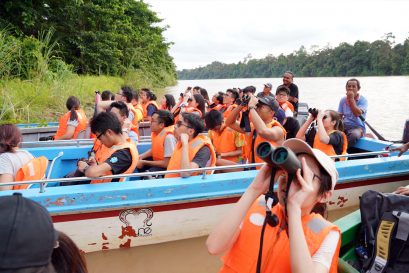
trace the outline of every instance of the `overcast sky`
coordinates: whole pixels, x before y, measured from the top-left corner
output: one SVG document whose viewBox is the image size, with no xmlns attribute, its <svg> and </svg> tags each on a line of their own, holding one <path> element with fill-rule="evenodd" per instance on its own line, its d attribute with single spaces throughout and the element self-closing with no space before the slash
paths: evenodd
<svg viewBox="0 0 409 273">
<path fill-rule="evenodd" d="M 282 53 L 287 54 L 299 49 L 303 44 L 309 51 L 314 44 L 321 48 L 327 45 L 334 47 L 343 42 L 353 43 L 358 40 L 362 40 L 372 42 L 382 38 L 385 33 L 391 32 L 396 36 L 395 43 L 402 43 L 409 35 L 409 0 L 329 0 L 325 1 L 311 0 L 288 1 L 265 0 L 145 0 L 163 21 L 162 25 L 169 25 L 169 29 L 164 34 L 168 42 L 174 43 L 170 51 L 178 70 L 203 66 L 215 61 L 220 61 L 226 63 L 236 63 L 242 60 L 249 54 L 254 58 L 263 58 L 269 54 L 277 56 Z"/>
</svg>

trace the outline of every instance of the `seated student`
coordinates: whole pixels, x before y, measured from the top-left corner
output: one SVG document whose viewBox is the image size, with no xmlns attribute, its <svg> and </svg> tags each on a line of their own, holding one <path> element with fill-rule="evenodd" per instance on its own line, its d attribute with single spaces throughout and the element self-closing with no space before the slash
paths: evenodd
<svg viewBox="0 0 409 273">
<path fill-rule="evenodd" d="M 18 147 L 21 141 L 22 136 L 20 131 L 15 125 L 9 124 L 0 125 L 0 183 L 6 183 L 16 181 L 16 175 L 18 170 L 34 158 L 32 154 Z M 0 186 L 0 190 L 9 190 L 13 188 L 12 186 Z"/>
<path fill-rule="evenodd" d="M 287 86 L 283 85 L 281 85 L 277 87 L 276 92 L 276 99 L 280 106 L 285 112 L 286 117 L 293 117 L 294 115 L 294 106 L 288 101 L 289 99 L 290 90 Z"/>
<path fill-rule="evenodd" d="M 138 142 L 138 136 L 135 132 L 131 130 L 132 126 L 132 122 L 128 119 L 129 113 L 129 109 L 127 105 L 123 102 L 121 101 L 117 101 L 119 102 L 113 102 L 111 103 L 109 112 L 114 113 L 117 117 L 120 122 L 124 136 L 126 137 L 128 136 L 131 140 L 135 142 L 135 143 Z"/>
<path fill-rule="evenodd" d="M 323 111 L 319 110 L 316 117 L 310 113 L 308 118 L 306 122 L 302 125 L 296 136 L 296 138 L 306 141 L 311 147 L 318 149 L 322 151 L 329 156 L 339 155 L 346 154 L 347 146 L 347 140 L 346 136 L 343 132 L 343 126 L 342 121 L 340 115 L 336 111 L 330 110 Z M 317 127 L 311 125 L 316 119 Z"/>
<path fill-rule="evenodd" d="M 162 98 L 160 108 L 162 110 L 166 110 L 170 112 L 176 104 L 174 96 L 171 94 L 165 94 Z"/>
<path fill-rule="evenodd" d="M 337 272 L 338 257 L 341 240 L 339 229 L 333 224 L 324 219 L 326 208 L 326 202 L 331 198 L 338 178 L 338 174 L 333 161 L 319 150 L 310 148 L 306 143 L 296 138 L 284 141 L 283 146 L 290 148 L 297 156 L 302 166 L 294 175 L 288 190 L 287 187 L 289 175 L 285 170 L 278 170 L 272 180 L 272 169 L 268 164 L 262 167 L 251 184 L 242 196 L 210 234 L 206 243 L 209 253 L 215 255 L 226 253 L 223 257 L 223 266 L 219 272 L 256 272 L 257 264 L 261 264 L 261 272 L 271 273 L 310 272 Z M 266 203 L 263 195 L 268 191 L 271 181 L 278 181 L 278 204 L 271 208 L 272 214 L 276 215 L 276 223 L 267 224 L 266 214 L 266 207 L 271 206 L 270 202 Z M 263 232 L 263 247 L 260 255 L 261 259 L 258 263 L 260 240 Z M 271 214 L 268 219 L 272 219 Z"/>
<path fill-rule="evenodd" d="M 150 89 L 146 88 L 142 88 L 140 92 L 140 96 L 142 104 L 143 112 L 143 116 L 144 120 L 146 120 L 150 121 L 152 115 L 155 111 L 159 109 L 159 107 L 156 102 L 157 97 L 156 96 Z"/>
<path fill-rule="evenodd" d="M 54 140 L 63 140 L 76 139 L 78 135 L 81 131 L 85 131 L 87 126 L 88 122 L 87 118 L 84 112 L 80 107 L 80 102 L 78 98 L 74 96 L 70 96 L 66 102 L 66 108 L 70 111 L 63 115 L 59 120 L 59 124 L 55 137 L 54 135 Z"/>
<path fill-rule="evenodd" d="M 279 122 L 274 119 L 275 114 L 278 110 L 279 106 L 275 98 L 269 96 L 257 99 L 253 94 L 249 94 L 250 98 L 249 102 L 243 102 L 242 104 L 233 110 L 226 120 L 226 126 L 228 126 L 234 130 L 245 135 L 245 143 L 243 147 L 243 155 L 245 160 L 249 163 L 261 163 L 264 161 L 257 156 L 255 151 L 259 143 L 266 141 L 270 142 L 274 146 L 281 145 L 285 138 L 286 134 L 285 130 Z M 250 131 L 246 132 L 244 128 L 241 128 L 237 118 L 242 110 L 245 106 L 248 103 L 249 115 L 251 122 L 250 126 Z"/>
<path fill-rule="evenodd" d="M 212 96 L 212 103 L 209 105 L 208 110 L 208 111 L 213 110 L 221 111 L 220 110 L 225 107 L 224 106 L 223 102 L 224 94 L 223 92 L 218 92 Z"/>
<path fill-rule="evenodd" d="M 199 116 L 192 113 L 182 113 L 179 121 L 175 125 L 174 135 L 178 141 L 177 145 L 170 159 L 167 170 L 179 170 L 195 168 L 201 168 L 209 166 L 215 166 L 216 160 L 215 152 L 210 140 L 207 136 L 199 135 L 205 128 Z M 197 172 L 183 172 L 179 173 L 174 173 L 165 175 L 165 178 L 176 177 L 187 177 L 197 175 Z"/>
<path fill-rule="evenodd" d="M 192 113 L 198 116 L 202 119 L 204 118 L 205 111 L 206 107 L 205 101 L 202 95 L 200 94 L 193 94 L 192 97 L 188 98 L 187 100 L 187 104 L 184 104 L 183 100 L 187 99 L 184 97 L 181 101 L 179 108 L 174 112 L 175 122 L 179 121 L 182 113 Z"/>
<path fill-rule="evenodd" d="M 150 149 L 139 156 L 139 160 L 137 166 L 140 171 L 147 171 L 151 172 L 156 171 L 162 171 L 167 169 L 170 158 L 176 146 L 176 139 L 173 134 L 174 130 L 174 122 L 173 115 L 169 111 L 163 110 L 156 110 L 152 116 L 151 121 L 151 132 L 152 140 L 151 149 Z"/>
<path fill-rule="evenodd" d="M 224 121 L 223 116 L 220 112 L 215 110 L 210 110 L 205 116 L 205 123 L 208 130 L 208 135 L 215 149 L 217 159 L 216 162 L 216 166 L 224 166 L 237 164 L 242 163 L 243 159 L 242 154 L 242 147 L 244 144 L 244 135 L 237 132 L 230 128 L 226 126 Z"/>
<path fill-rule="evenodd" d="M 100 112 L 90 123 L 92 133 L 96 134 L 96 139 L 93 150 L 95 154 L 95 157 L 90 157 L 88 161 L 78 161 L 78 170 L 86 176 L 92 178 L 109 175 L 132 173 L 135 169 L 138 161 L 138 152 L 134 142 L 122 134 L 122 129 L 119 120 L 114 113 Z M 90 183 L 94 183 L 111 182 L 109 181 L 99 181 L 95 180 Z"/>
</svg>

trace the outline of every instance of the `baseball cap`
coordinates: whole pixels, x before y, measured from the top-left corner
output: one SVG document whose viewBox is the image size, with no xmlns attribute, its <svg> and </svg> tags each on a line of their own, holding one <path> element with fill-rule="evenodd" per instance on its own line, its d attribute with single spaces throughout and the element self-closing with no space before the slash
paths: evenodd
<svg viewBox="0 0 409 273">
<path fill-rule="evenodd" d="M 337 170 L 336 170 L 334 161 L 328 156 L 320 150 L 311 147 L 305 142 L 299 139 L 292 138 L 287 140 L 283 142 L 282 146 L 290 148 L 295 154 L 304 153 L 313 156 L 325 171 L 330 175 L 332 184 L 332 191 L 333 191 L 337 182 L 339 176 Z"/>
<path fill-rule="evenodd" d="M 264 86 L 270 88 L 271 89 L 272 88 L 272 84 L 270 83 L 265 83 Z"/>
<path fill-rule="evenodd" d="M 20 192 L 12 195 L 0 197 L 0 239 L 0 272 L 5 272 L 12 271 L 16 269 L 45 266 L 51 262 L 51 257 L 58 235 L 54 228 L 51 218 L 47 210 L 38 203 L 23 197 Z"/>
<path fill-rule="evenodd" d="M 274 97 L 270 96 L 264 96 L 266 97 L 258 98 L 258 102 L 262 102 L 261 103 L 266 105 L 270 107 L 274 112 L 277 112 L 279 108 L 279 104 L 278 103 L 275 99 Z"/>
</svg>

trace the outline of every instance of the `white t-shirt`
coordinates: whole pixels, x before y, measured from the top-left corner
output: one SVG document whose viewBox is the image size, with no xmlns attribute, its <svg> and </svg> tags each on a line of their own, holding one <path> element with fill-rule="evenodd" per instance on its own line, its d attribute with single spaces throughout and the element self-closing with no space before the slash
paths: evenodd
<svg viewBox="0 0 409 273">
<path fill-rule="evenodd" d="M 164 141 L 164 158 L 171 157 L 176 146 L 177 141 L 173 134 L 167 134 Z"/>
<path fill-rule="evenodd" d="M 24 165 L 34 158 L 28 151 L 18 149 L 14 152 L 9 152 L 0 154 L 0 175 L 3 174 L 9 174 L 13 176 L 14 179 L 18 170 Z"/>
</svg>

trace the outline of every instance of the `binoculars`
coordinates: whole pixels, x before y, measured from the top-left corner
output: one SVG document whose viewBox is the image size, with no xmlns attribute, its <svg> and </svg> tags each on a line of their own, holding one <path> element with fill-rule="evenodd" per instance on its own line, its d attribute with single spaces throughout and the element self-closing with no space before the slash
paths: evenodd
<svg viewBox="0 0 409 273">
<path fill-rule="evenodd" d="M 315 119 L 317 117 L 318 113 L 319 110 L 315 108 L 309 108 L 308 111 Z"/>
<path fill-rule="evenodd" d="M 278 147 L 273 147 L 271 143 L 267 142 L 261 142 L 256 149 L 256 155 L 269 165 L 276 168 L 286 170 L 288 174 L 295 174 L 297 170 L 301 168 L 301 163 L 294 152 L 290 149 L 286 147 L 282 146 Z"/>
</svg>

